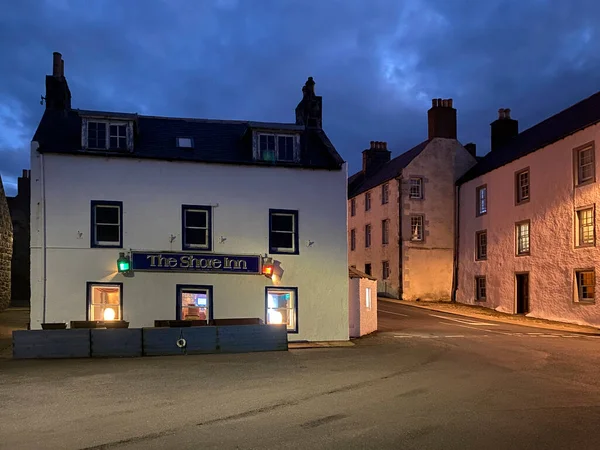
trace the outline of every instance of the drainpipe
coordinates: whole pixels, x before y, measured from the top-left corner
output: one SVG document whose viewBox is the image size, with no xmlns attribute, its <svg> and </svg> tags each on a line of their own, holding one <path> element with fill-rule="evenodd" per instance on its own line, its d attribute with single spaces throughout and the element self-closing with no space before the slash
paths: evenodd
<svg viewBox="0 0 600 450">
<path fill-rule="evenodd" d="M 453 263 L 453 272 L 452 285 L 451 302 L 456 304 L 456 293 L 458 286 L 458 261 L 459 247 L 460 217 L 459 210 L 460 202 L 459 204 L 460 194 L 460 185 L 455 187 L 454 215 L 454 240 Z"/>
<path fill-rule="evenodd" d="M 398 237 L 398 242 L 399 248 L 398 252 L 399 258 L 398 262 L 399 272 L 398 276 L 399 280 L 398 287 L 398 296 L 401 301 L 403 297 L 403 242 L 402 235 L 403 231 L 402 226 L 403 206 L 402 185 L 402 176 L 397 178 L 398 184 L 398 212 L 399 210 L 398 221 L 399 230 Z"/>
</svg>

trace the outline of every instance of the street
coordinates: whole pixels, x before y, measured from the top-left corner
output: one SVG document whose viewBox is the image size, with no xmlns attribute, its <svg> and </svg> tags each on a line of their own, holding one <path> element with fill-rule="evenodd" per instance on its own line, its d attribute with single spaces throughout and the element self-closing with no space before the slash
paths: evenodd
<svg viewBox="0 0 600 450">
<path fill-rule="evenodd" d="M 307 449 L 599 449 L 600 397 L 600 339 L 596 337 L 468 318 L 379 301 L 380 332 L 355 341 L 354 347 L 293 350 L 286 352 L 101 360 L 26 361 L 0 360 L 0 449 Z"/>
</svg>

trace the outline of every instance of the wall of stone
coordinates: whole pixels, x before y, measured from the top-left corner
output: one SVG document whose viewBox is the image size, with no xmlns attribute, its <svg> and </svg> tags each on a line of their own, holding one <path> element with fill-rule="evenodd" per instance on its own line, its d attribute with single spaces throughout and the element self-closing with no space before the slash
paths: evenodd
<svg viewBox="0 0 600 450">
<path fill-rule="evenodd" d="M 23 174 L 18 180 L 18 192 L 17 196 L 7 198 L 9 208 L 12 221 L 13 231 L 13 248 L 11 278 L 11 292 L 12 290 L 11 306 L 25 307 L 29 306 L 30 300 L 30 185 L 30 170 L 23 170 Z"/>
<path fill-rule="evenodd" d="M 0 176 L 0 312 L 9 306 L 11 297 L 11 264 L 13 241 L 13 234 L 11 218 L 1 178 Z"/>
</svg>

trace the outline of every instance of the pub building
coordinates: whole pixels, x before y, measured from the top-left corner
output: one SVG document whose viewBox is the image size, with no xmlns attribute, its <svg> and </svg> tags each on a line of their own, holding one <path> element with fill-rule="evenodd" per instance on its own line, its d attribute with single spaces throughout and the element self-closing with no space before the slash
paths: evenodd
<svg viewBox="0 0 600 450">
<path fill-rule="evenodd" d="M 347 170 L 344 162 L 322 129 L 322 97 L 316 95 L 311 77 L 302 88 L 302 97 L 296 108 L 296 123 L 273 123 L 164 117 L 73 109 L 61 54 L 54 53 L 53 74 L 46 76 L 45 110 L 31 144 L 31 330 L 52 323 L 127 321 L 130 327 L 151 327 L 164 320 L 259 319 L 267 324 L 287 324 L 289 341 L 348 340 L 348 277 L 346 224 Z"/>
</svg>

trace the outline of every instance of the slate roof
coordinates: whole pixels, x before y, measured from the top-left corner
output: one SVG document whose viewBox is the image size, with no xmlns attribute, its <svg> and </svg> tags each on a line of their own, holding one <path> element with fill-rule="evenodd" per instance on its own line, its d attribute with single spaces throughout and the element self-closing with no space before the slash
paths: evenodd
<svg viewBox="0 0 600 450">
<path fill-rule="evenodd" d="M 365 278 L 371 280 L 376 280 L 376 278 L 361 271 L 360 271 L 353 267 L 349 267 L 349 277 L 352 278 Z"/>
<path fill-rule="evenodd" d="M 348 179 L 348 199 L 352 198 L 400 175 L 401 171 L 417 156 L 423 151 L 430 141 L 425 140 L 418 145 L 385 163 L 377 172 L 366 178 L 362 171 L 357 172 Z"/>
<path fill-rule="evenodd" d="M 45 111 L 33 139 L 40 143 L 39 152 L 85 155 L 93 155 L 176 161 L 284 166 L 334 170 L 339 170 L 344 162 L 327 137 L 324 131 L 288 123 L 273 123 L 227 120 L 195 119 L 149 116 L 134 114 L 72 109 L 65 111 L 55 111 L 50 109 Z M 134 121 L 134 151 L 94 150 L 82 150 L 81 141 L 82 117 L 107 117 Z M 253 160 L 251 130 L 280 131 L 294 131 L 301 134 L 301 163 L 266 162 Z M 194 148 L 181 148 L 176 145 L 176 137 L 193 138 Z"/>
<path fill-rule="evenodd" d="M 498 168 L 538 150 L 594 124 L 600 122 L 600 92 L 597 93 L 579 102 L 551 117 L 518 134 L 503 146 L 494 151 L 487 154 L 471 169 L 456 182 L 459 185 Z"/>
</svg>

